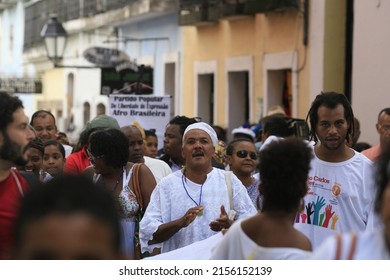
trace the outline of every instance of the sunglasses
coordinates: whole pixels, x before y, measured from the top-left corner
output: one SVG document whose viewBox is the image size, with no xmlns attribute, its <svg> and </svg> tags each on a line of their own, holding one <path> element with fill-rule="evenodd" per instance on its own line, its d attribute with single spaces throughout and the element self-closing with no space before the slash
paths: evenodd
<svg viewBox="0 0 390 280">
<path fill-rule="evenodd" d="M 89 149 L 87 149 L 87 154 L 90 161 L 94 161 L 98 159 L 100 159 L 104 157 L 104 155 L 96 156 L 95 157 Z"/>
<path fill-rule="evenodd" d="M 237 157 L 241 158 L 245 158 L 249 155 L 252 160 L 257 160 L 257 154 L 254 152 L 249 152 L 245 150 L 240 150 L 236 152 Z"/>
</svg>

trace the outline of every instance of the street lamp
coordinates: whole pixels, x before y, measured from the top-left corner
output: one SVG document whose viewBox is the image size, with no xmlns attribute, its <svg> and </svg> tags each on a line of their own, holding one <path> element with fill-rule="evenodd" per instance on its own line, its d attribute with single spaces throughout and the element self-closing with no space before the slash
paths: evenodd
<svg viewBox="0 0 390 280">
<path fill-rule="evenodd" d="M 57 19 L 57 17 L 54 13 L 43 27 L 40 35 L 44 38 L 45 46 L 47 54 L 49 60 L 53 61 L 55 67 L 57 67 L 60 60 L 62 60 L 67 38 L 67 33 L 61 23 Z"/>
<path fill-rule="evenodd" d="M 59 63 L 63 58 L 65 48 L 67 39 L 67 35 L 68 35 L 61 22 L 57 20 L 57 15 L 53 13 L 47 23 L 43 27 L 41 31 L 40 36 L 44 38 L 46 52 L 49 60 L 53 61 L 54 67 L 57 68 L 85 68 L 89 69 L 94 68 L 101 68 L 96 66 L 86 66 L 64 65 L 60 65 Z"/>
</svg>

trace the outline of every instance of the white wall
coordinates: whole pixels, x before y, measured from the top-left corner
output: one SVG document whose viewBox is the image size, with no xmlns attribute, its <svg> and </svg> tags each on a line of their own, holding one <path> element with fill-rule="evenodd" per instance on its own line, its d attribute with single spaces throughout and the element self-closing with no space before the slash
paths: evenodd
<svg viewBox="0 0 390 280">
<path fill-rule="evenodd" d="M 390 107 L 390 27 L 390 0 L 378 0 L 374 1 L 360 0 L 355 0 L 354 21 L 353 63 L 352 86 L 352 103 L 355 115 L 360 120 L 362 132 L 359 141 L 365 141 L 373 145 L 379 143 L 379 137 L 375 129 L 378 111 L 386 107 Z"/>
<path fill-rule="evenodd" d="M 0 72 L 3 77 L 20 77 L 27 76 L 27 74 L 23 72 L 23 54 L 24 32 L 24 10 L 23 1 L 19 1 L 16 5 L 4 10 L 0 14 L 0 38 L 1 36 L 0 45 Z M 36 109 L 35 107 L 34 94 L 19 94 L 18 97 L 22 100 L 25 110 L 26 115 L 31 116 Z M 34 72 L 28 73 L 31 77 L 34 77 Z M 12 46 L 10 39 L 12 35 L 13 41 Z"/>
<path fill-rule="evenodd" d="M 164 89 L 165 77 L 165 62 L 178 62 L 178 55 L 180 51 L 180 34 L 177 22 L 177 14 L 169 14 L 156 17 L 148 18 L 140 18 L 136 21 L 132 21 L 119 26 L 119 32 L 120 36 L 137 39 L 138 40 L 130 40 L 121 44 L 120 48 L 128 54 L 131 60 L 136 59 L 138 65 L 139 64 L 143 63 L 147 65 L 142 59 L 144 57 L 152 58 L 154 71 L 154 82 L 153 86 L 154 90 L 154 95 L 159 96 L 165 95 Z M 174 77 L 175 81 L 178 77 Z"/>
</svg>

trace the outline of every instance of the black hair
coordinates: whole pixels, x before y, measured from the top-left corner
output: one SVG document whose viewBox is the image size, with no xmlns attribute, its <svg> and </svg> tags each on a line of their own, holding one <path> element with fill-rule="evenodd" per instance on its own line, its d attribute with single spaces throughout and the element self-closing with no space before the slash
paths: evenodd
<svg viewBox="0 0 390 280">
<path fill-rule="evenodd" d="M 382 153 L 380 154 L 375 163 L 376 167 L 376 174 L 375 178 L 377 189 L 377 194 L 375 202 L 375 210 L 378 214 L 379 213 L 383 205 L 382 204 L 382 200 L 385 189 L 387 188 L 390 182 L 390 143 L 387 147 L 387 149 L 383 149 Z"/>
<path fill-rule="evenodd" d="M 40 118 L 45 116 L 48 115 L 52 117 L 54 121 L 54 125 L 56 126 L 56 120 L 54 116 L 50 111 L 44 110 L 39 110 L 37 111 L 33 114 L 31 118 L 30 125 L 33 125 L 33 122 L 35 118 Z"/>
<path fill-rule="evenodd" d="M 225 129 L 220 126 L 216 125 L 212 125 L 212 127 L 215 131 L 217 135 L 219 141 L 220 140 L 224 142 L 226 142 L 227 138 L 226 140 L 226 129 Z"/>
<path fill-rule="evenodd" d="M 229 156 L 233 155 L 234 147 L 235 147 L 237 143 L 246 142 L 248 142 L 254 144 L 252 140 L 248 138 L 236 138 L 229 142 L 229 143 L 226 149 L 226 155 L 230 155 Z"/>
<path fill-rule="evenodd" d="M 108 129 L 98 130 L 91 134 L 89 140 L 89 148 L 92 154 L 96 156 L 104 156 L 106 164 L 115 168 L 123 167 L 128 162 L 129 154 L 129 141 L 125 134 L 119 129 L 113 128 L 106 128 Z"/>
<path fill-rule="evenodd" d="M 360 152 L 361 152 L 372 147 L 369 143 L 365 142 L 358 142 L 355 144 L 356 145 L 352 147 L 355 151 Z"/>
<path fill-rule="evenodd" d="M 44 150 L 47 146 L 51 146 L 52 145 L 57 147 L 61 153 L 64 159 L 65 159 L 65 150 L 62 144 L 56 140 L 51 139 L 51 140 L 46 141 L 43 145 L 44 145 Z"/>
<path fill-rule="evenodd" d="M 310 163 L 313 156 L 312 148 L 310 148 L 306 142 L 296 137 L 291 136 L 281 140 L 272 142 L 259 153 L 259 162 L 258 166 L 261 183 L 260 192 L 264 195 L 262 211 L 272 211 L 290 213 L 297 210 L 301 199 L 306 195 L 307 189 L 307 178 L 310 167 Z"/>
<path fill-rule="evenodd" d="M 120 129 L 125 135 L 125 131 L 130 130 L 128 131 L 134 132 L 132 131 L 138 132 L 141 136 L 142 139 L 142 132 L 140 128 L 138 126 L 134 125 L 127 125 L 120 128 Z"/>
<path fill-rule="evenodd" d="M 28 144 L 25 147 L 23 151 L 23 153 L 27 151 L 30 148 L 34 148 L 38 150 L 41 154 L 43 157 L 44 151 L 44 145 L 43 141 L 39 138 L 35 138 L 35 139 L 30 140 Z"/>
<path fill-rule="evenodd" d="M 95 128 L 89 129 L 84 129 L 80 134 L 79 139 L 72 152 L 77 152 L 81 150 L 82 150 L 83 147 L 88 145 L 89 138 L 92 133 L 98 130 L 102 130 L 105 128 L 99 127 Z"/>
<path fill-rule="evenodd" d="M 254 139 L 251 135 L 245 133 L 237 132 L 239 133 L 234 133 L 234 139 L 247 139 L 251 141 L 253 144 L 255 140 Z"/>
<path fill-rule="evenodd" d="M 22 102 L 18 97 L 9 95 L 8 93 L 0 91 L 0 132 L 3 136 L 3 143 L 0 149 L 0 158 L 9 161 L 11 161 L 17 165 L 21 165 L 21 166 L 26 164 L 26 160 L 21 156 L 19 152 L 20 148 L 18 144 L 13 141 L 8 135 L 6 130 L 9 124 L 13 122 L 14 120 L 13 114 L 20 108 L 24 108 Z"/>
<path fill-rule="evenodd" d="M 151 129 L 147 130 L 144 130 L 145 134 L 145 137 L 152 136 L 157 138 L 156 131 L 155 129 Z"/>
<path fill-rule="evenodd" d="M 24 108 L 21 100 L 16 96 L 12 96 L 5 92 L 0 92 L 0 130 L 5 134 L 5 130 L 9 124 L 13 122 L 13 113 L 19 109 L 20 108 Z"/>
<path fill-rule="evenodd" d="M 15 231 L 15 244 L 16 248 L 20 247 L 23 242 L 23 235 L 28 225 L 51 214 L 57 213 L 60 214 L 73 214 L 83 212 L 108 225 L 112 232 L 112 243 L 116 252 L 119 252 L 121 235 L 120 237 L 119 219 L 116 207 L 112 197 L 108 191 L 102 185 L 96 185 L 86 177 L 82 176 L 62 175 L 64 176 L 55 177 L 51 180 L 40 187 L 31 189 L 22 199 L 16 222 Z"/>
<path fill-rule="evenodd" d="M 321 92 L 321 94 L 317 95 L 311 106 L 306 118 L 306 123 L 309 119 L 310 123 L 310 129 L 309 134 L 310 140 L 313 140 L 316 144 L 318 141 L 316 134 L 316 127 L 318 120 L 318 109 L 320 106 L 324 106 L 330 109 L 335 109 L 340 103 L 344 108 L 344 116 L 349 126 L 347 131 L 346 140 L 348 143 L 350 137 L 353 136 L 354 126 L 354 116 L 352 108 L 350 103 L 344 94 L 339 93 L 335 92 Z"/>
<path fill-rule="evenodd" d="M 290 135 L 289 125 L 288 124 L 285 118 L 283 117 L 272 116 L 265 121 L 263 129 L 263 134 L 269 133 L 268 134 L 269 136 L 273 135 L 275 136 L 282 137 L 286 137 Z"/>
<path fill-rule="evenodd" d="M 183 136 L 185 129 L 190 125 L 198 122 L 198 118 L 191 118 L 184 116 L 176 116 L 170 120 L 169 123 L 170 124 L 178 125 L 180 127 L 180 131 L 182 137 Z"/>
<path fill-rule="evenodd" d="M 377 116 L 378 121 L 379 121 L 381 114 L 384 113 L 387 115 L 390 115 L 390 107 L 389 107 L 382 109 L 378 114 L 378 118 Z"/>
</svg>

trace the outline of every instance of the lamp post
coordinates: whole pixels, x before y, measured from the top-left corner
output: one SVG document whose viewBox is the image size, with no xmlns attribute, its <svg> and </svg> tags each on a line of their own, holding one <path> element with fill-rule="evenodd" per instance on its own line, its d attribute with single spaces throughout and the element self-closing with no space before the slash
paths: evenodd
<svg viewBox="0 0 390 280">
<path fill-rule="evenodd" d="M 52 14 L 47 23 L 43 27 L 41 31 L 40 36 L 44 38 L 45 46 L 46 51 L 48 59 L 52 61 L 55 68 L 85 68 L 89 69 L 94 68 L 101 68 L 96 66 L 86 66 L 60 65 L 59 63 L 63 58 L 65 48 L 68 35 L 61 22 L 57 18 L 57 14 Z"/>
<path fill-rule="evenodd" d="M 54 67 L 58 67 L 58 62 L 62 60 L 67 38 L 67 33 L 61 23 L 57 19 L 57 17 L 54 13 L 43 27 L 40 35 L 44 38 L 45 46 L 48 58 L 54 63 Z"/>
</svg>

